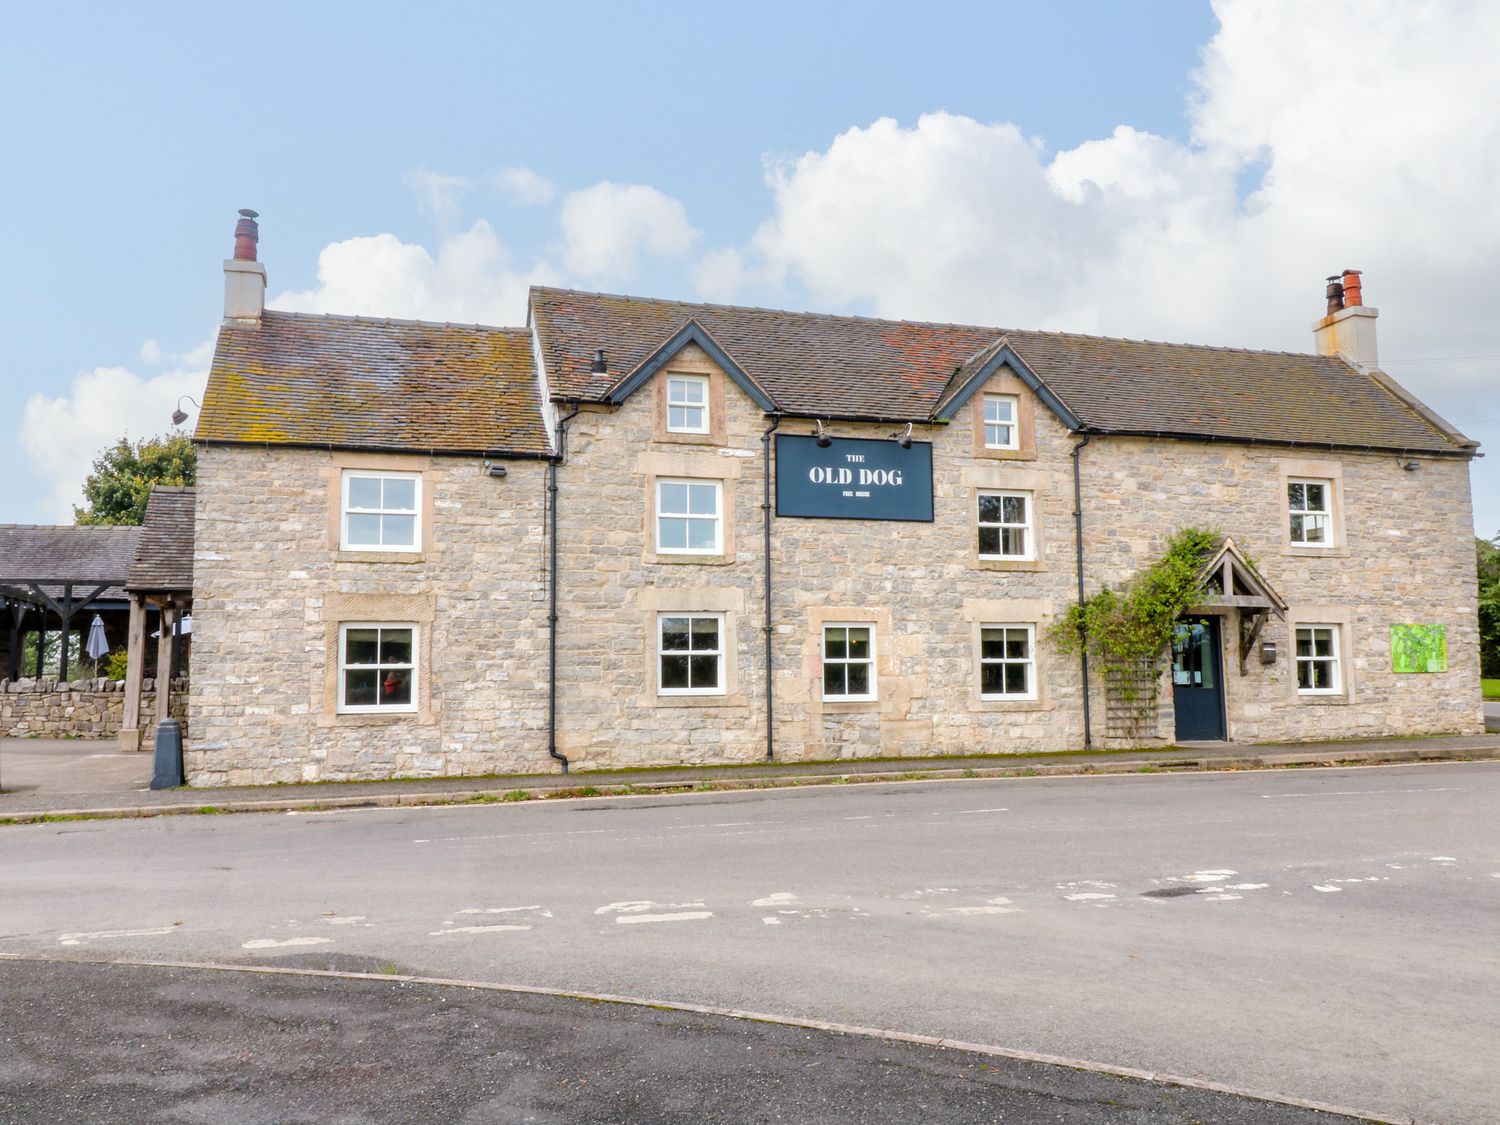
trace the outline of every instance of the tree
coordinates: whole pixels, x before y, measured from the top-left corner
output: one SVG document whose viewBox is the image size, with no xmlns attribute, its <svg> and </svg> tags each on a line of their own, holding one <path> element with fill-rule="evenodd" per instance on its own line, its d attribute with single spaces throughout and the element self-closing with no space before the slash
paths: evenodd
<svg viewBox="0 0 1500 1125">
<path fill-rule="evenodd" d="M 75 523 L 82 525 L 138 525 L 144 522 L 147 501 L 153 484 L 193 485 L 196 478 L 196 451 L 188 437 L 180 432 L 143 439 L 132 444 L 125 436 L 99 454 L 84 485 L 86 506 L 74 508 Z"/>
<path fill-rule="evenodd" d="M 1493 541 L 1476 538 L 1478 572 L 1481 667 L 1483 676 L 1500 678 L 1500 534 Z"/>
</svg>

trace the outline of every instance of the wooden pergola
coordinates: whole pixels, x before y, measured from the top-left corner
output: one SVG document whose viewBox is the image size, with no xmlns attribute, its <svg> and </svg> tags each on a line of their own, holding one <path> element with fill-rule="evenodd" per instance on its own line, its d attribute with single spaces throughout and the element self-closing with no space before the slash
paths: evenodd
<svg viewBox="0 0 1500 1125">
<path fill-rule="evenodd" d="M 156 606 L 160 624 L 157 640 L 155 715 L 149 720 L 154 724 L 170 716 L 172 683 L 178 670 L 176 666 L 182 616 L 191 609 L 195 495 L 193 487 L 157 485 L 149 498 L 145 520 L 125 587 L 130 603 L 123 719 L 117 742 L 121 751 L 136 751 L 142 748 L 143 723 L 142 705 L 148 607 Z"/>
<path fill-rule="evenodd" d="M 77 619 L 88 609 L 119 612 L 125 599 L 123 588 L 142 533 L 140 527 L 7 525 L 0 527 L 0 599 L 8 641 L 3 671 L 5 678 L 16 680 L 24 674 L 21 649 L 22 629 L 29 615 L 35 617 L 35 631 L 41 634 L 57 628 L 65 639 L 60 651 L 59 679 L 70 679 L 72 654 L 67 639 Z M 39 644 L 34 676 L 42 676 L 43 645 Z"/>
</svg>

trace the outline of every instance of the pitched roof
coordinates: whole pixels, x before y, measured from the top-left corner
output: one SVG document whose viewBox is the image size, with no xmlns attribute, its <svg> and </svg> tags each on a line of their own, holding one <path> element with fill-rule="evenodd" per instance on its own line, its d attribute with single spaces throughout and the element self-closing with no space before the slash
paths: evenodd
<svg viewBox="0 0 1500 1125">
<path fill-rule="evenodd" d="M 657 300 L 538 287 L 531 290 L 531 308 L 549 381 L 557 396 L 600 401 L 690 320 L 698 323 L 775 402 L 780 412 L 802 416 L 929 421 L 961 399 L 954 384 L 960 367 L 971 373 L 1002 352 L 1001 338 L 1084 428 L 1100 432 L 1177 435 L 1249 442 L 1284 442 L 1329 447 L 1372 448 L 1469 455 L 1474 444 L 1448 434 L 1392 389 L 1336 357 L 1164 343 L 984 327 L 875 319 Z M 599 375 L 589 370 L 594 351 L 603 348 L 610 370 Z"/>
<path fill-rule="evenodd" d="M 0 586 L 14 586 L 23 582 L 42 582 L 46 593 L 61 597 L 62 587 L 56 583 L 73 582 L 90 587 L 108 583 L 109 587 L 99 595 L 106 598 L 124 598 L 123 587 L 143 529 L 135 526 L 0 525 Z M 75 596 L 88 592 L 75 590 Z"/>
<path fill-rule="evenodd" d="M 550 451 L 528 331 L 521 329 L 267 311 L 258 326 L 222 326 L 194 438 L 204 441 L 544 457 Z"/>
<path fill-rule="evenodd" d="M 149 496 L 144 523 L 129 571 L 126 588 L 132 591 L 192 591 L 195 514 L 195 489 L 191 487 L 156 485 Z"/>
</svg>

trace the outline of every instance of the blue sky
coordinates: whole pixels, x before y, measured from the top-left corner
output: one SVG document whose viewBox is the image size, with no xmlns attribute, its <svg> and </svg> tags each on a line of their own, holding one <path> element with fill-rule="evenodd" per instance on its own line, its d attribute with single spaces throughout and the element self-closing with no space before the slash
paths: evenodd
<svg viewBox="0 0 1500 1125">
<path fill-rule="evenodd" d="M 113 431 L 160 432 L 177 394 L 200 387 L 237 207 L 258 208 L 273 305 L 518 324 L 526 282 L 537 280 L 640 293 L 1307 351 L 1325 273 L 1363 267 L 1388 369 L 1480 440 L 1500 445 L 1500 331 L 1488 324 L 1485 271 L 1500 245 L 1500 217 L 1486 195 L 1500 134 L 1478 109 L 1496 102 L 1487 60 L 1500 37 L 1486 8 L 1417 17 L 1406 8 L 1183 4 L 771 5 L 740 10 L 706 5 L 302 5 L 25 8 L 8 16 L 0 188 L 0 332 L 0 521 L 59 521 L 88 461 Z M 1474 477 L 1479 527 L 1500 532 L 1500 476 L 1481 460 Z"/>
</svg>

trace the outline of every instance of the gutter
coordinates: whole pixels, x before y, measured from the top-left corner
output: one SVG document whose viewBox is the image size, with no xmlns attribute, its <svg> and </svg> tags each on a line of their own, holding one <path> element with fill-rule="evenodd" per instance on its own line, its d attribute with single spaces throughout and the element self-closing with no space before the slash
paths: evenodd
<svg viewBox="0 0 1500 1125">
<path fill-rule="evenodd" d="M 763 448 L 763 555 L 764 573 L 763 578 L 764 622 L 763 626 L 766 722 L 766 761 L 774 761 L 774 722 L 772 585 L 771 438 L 781 422 L 781 414 L 776 414 L 760 438 Z"/>
<path fill-rule="evenodd" d="M 1083 520 L 1081 489 L 1081 455 L 1083 450 L 1092 440 L 1092 433 L 1084 432 L 1081 440 L 1074 445 L 1071 455 L 1073 463 L 1075 542 L 1077 586 L 1077 601 L 1081 610 L 1085 600 Z M 1080 654 L 1085 749 L 1092 749 L 1091 711 L 1088 656 L 1086 643 L 1081 647 Z"/>
<path fill-rule="evenodd" d="M 547 495 L 549 514 L 549 608 L 548 616 L 549 644 L 548 680 L 549 688 L 548 717 L 548 753 L 551 758 L 560 762 L 563 775 L 569 772 L 569 759 L 557 750 L 557 673 L 558 589 L 558 469 L 566 455 L 566 441 L 567 425 L 582 409 L 575 399 L 571 412 L 558 420 L 556 428 L 556 451 L 549 461 L 547 473 Z"/>
</svg>

